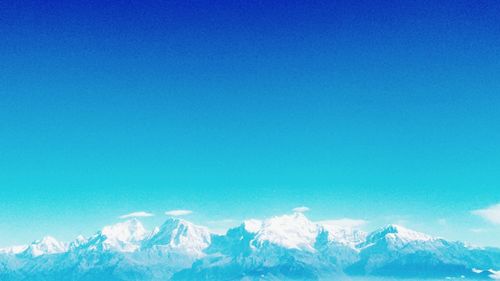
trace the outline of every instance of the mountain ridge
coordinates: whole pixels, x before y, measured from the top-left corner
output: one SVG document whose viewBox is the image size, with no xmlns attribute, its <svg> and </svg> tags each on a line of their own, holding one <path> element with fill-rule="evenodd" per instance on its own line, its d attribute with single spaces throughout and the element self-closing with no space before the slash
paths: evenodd
<svg viewBox="0 0 500 281">
<path fill-rule="evenodd" d="M 450 241 L 408 229 L 398 225 L 387 225 L 369 233 L 351 228 L 339 227 L 326 223 L 310 221 L 303 213 L 296 213 L 278 216 L 262 220 L 247 220 L 223 234 L 211 233 L 209 229 L 179 218 L 169 218 L 160 226 L 148 232 L 139 220 L 133 219 L 106 226 L 87 238 L 80 236 L 68 243 L 60 242 L 49 236 L 25 246 L 0 249 L 0 280 L 57 280 L 64 276 L 71 276 L 71 280 L 140 280 L 237 280 L 245 278 L 318 280 L 327 275 L 411 277 L 430 278 L 461 277 L 484 279 L 497 279 L 500 265 L 500 248 L 474 248 L 457 241 Z"/>
</svg>

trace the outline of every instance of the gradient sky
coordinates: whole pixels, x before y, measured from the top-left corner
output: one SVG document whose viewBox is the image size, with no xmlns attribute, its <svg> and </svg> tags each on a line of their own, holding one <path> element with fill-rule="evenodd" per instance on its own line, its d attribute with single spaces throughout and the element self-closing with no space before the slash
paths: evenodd
<svg viewBox="0 0 500 281">
<path fill-rule="evenodd" d="M 303 205 L 312 209 L 306 214 L 313 220 L 348 218 L 368 220 L 367 230 L 393 221 L 424 232 L 483 245 L 499 245 L 500 226 L 470 212 L 500 203 L 500 2 L 493 1 L 180 1 L 0 1 L 0 246 L 27 243 L 48 234 L 67 241 L 79 234 L 89 235 L 105 225 L 119 221 L 118 216 L 137 211 L 153 212 L 157 216 L 143 219 L 148 226 L 161 223 L 168 209 L 186 209 L 194 212 L 185 218 L 214 228 L 250 217 L 260 218 L 289 212 L 292 208 Z"/>
</svg>

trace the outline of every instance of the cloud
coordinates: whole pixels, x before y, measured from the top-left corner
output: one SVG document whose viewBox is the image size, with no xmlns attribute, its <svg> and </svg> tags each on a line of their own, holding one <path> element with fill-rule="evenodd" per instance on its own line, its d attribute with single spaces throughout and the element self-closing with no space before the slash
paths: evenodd
<svg viewBox="0 0 500 281">
<path fill-rule="evenodd" d="M 166 211 L 165 214 L 171 216 L 181 216 L 188 215 L 192 213 L 194 213 L 190 210 L 169 210 L 171 211 Z"/>
<path fill-rule="evenodd" d="M 473 210 L 471 213 L 475 215 L 479 216 L 488 221 L 494 224 L 500 224 L 500 203 L 497 204 L 483 209 Z"/>
<path fill-rule="evenodd" d="M 328 220 L 317 222 L 320 224 L 340 228 L 349 228 L 347 229 L 355 228 L 359 228 L 367 223 L 367 221 L 360 219 L 341 218 L 343 219 L 329 220 Z"/>
<path fill-rule="evenodd" d="M 476 233 L 482 233 L 486 231 L 486 229 L 480 228 L 474 228 L 470 229 L 471 232 Z"/>
<path fill-rule="evenodd" d="M 309 208 L 304 206 L 299 206 L 301 207 L 297 207 L 291 210 L 294 212 L 298 212 L 301 213 L 306 212 L 310 210 Z"/>
<path fill-rule="evenodd" d="M 489 271 L 491 274 L 488 276 L 492 279 L 496 280 L 500 280 L 500 271 L 496 271 L 491 269 Z"/>
<path fill-rule="evenodd" d="M 437 220 L 437 223 L 442 226 L 446 226 L 447 224 L 447 220 L 443 218 L 441 218 Z"/>
<path fill-rule="evenodd" d="M 154 214 L 147 212 L 141 211 L 137 211 L 139 212 L 134 212 L 120 216 L 118 217 L 121 219 L 133 218 L 138 217 L 149 217 L 154 216 Z"/>
</svg>

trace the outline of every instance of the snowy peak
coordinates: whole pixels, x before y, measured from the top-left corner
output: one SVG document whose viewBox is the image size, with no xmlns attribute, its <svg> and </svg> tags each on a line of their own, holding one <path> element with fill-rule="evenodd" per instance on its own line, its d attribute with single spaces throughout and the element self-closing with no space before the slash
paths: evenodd
<svg viewBox="0 0 500 281">
<path fill-rule="evenodd" d="M 65 244 L 56 240 L 54 237 L 46 236 L 40 240 L 37 240 L 32 243 L 21 253 L 28 256 L 36 257 L 47 254 L 53 254 L 65 252 L 67 248 Z"/>
<path fill-rule="evenodd" d="M 124 222 L 109 226 L 104 227 L 101 232 L 103 236 L 104 235 L 109 239 L 121 241 L 139 241 L 143 239 L 147 232 L 146 230 L 140 221 L 136 219 L 132 219 Z"/>
<path fill-rule="evenodd" d="M 103 229 L 86 241 L 80 237 L 79 241 L 75 241 L 74 244 L 78 248 L 93 251 L 99 250 L 104 251 L 132 252 L 138 249 L 140 242 L 147 234 L 147 232 L 141 222 L 136 219 L 131 220 L 104 227 Z"/>
<path fill-rule="evenodd" d="M 87 239 L 81 235 L 78 235 L 75 240 L 71 242 L 70 243 L 68 247 L 70 252 L 71 251 L 74 250 L 87 243 L 88 241 L 88 239 Z"/>
<path fill-rule="evenodd" d="M 7 255 L 14 254 L 18 254 L 24 252 L 28 247 L 28 245 L 19 245 L 17 246 L 13 246 L 5 248 L 1 248 L 0 250 L 0 254 L 9 254 Z"/>
<path fill-rule="evenodd" d="M 387 240 L 398 240 L 406 243 L 414 241 L 428 241 L 435 240 L 435 238 L 426 234 L 411 230 L 401 226 L 392 224 L 382 228 L 371 233 L 367 238 L 367 243 L 373 243 L 377 241 L 382 239 Z"/>
<path fill-rule="evenodd" d="M 242 225 L 243 228 L 249 233 L 257 233 L 262 227 L 263 222 L 261 220 L 253 219 L 248 219 L 250 220 L 245 220 Z"/>
<path fill-rule="evenodd" d="M 289 249 L 304 250 L 310 252 L 315 252 L 314 245 L 319 230 L 318 225 L 312 222 L 301 213 L 297 213 L 290 215 L 277 216 L 263 221 L 259 230 L 256 226 L 256 224 L 248 224 L 249 228 L 253 230 L 257 230 L 255 238 L 252 242 L 255 246 L 260 246 L 267 243 L 277 245 Z M 246 224 L 244 228 L 248 228 Z"/>
<path fill-rule="evenodd" d="M 353 248 L 357 245 L 365 241 L 367 234 L 359 230 L 345 227 L 341 227 L 328 221 L 316 222 L 311 222 L 302 212 L 296 212 L 289 215 L 276 216 L 265 220 L 255 220 L 257 219 L 246 220 L 240 227 L 250 234 L 254 234 L 255 238 L 251 241 L 253 246 L 261 246 L 265 244 L 271 244 L 283 247 L 289 249 L 305 250 L 311 252 L 315 251 L 314 246 L 319 234 L 322 233 L 327 236 L 327 241 L 344 245 Z"/>
<path fill-rule="evenodd" d="M 199 226 L 179 218 L 170 218 L 159 228 L 155 229 L 150 236 L 143 243 L 143 248 L 155 248 L 167 250 L 167 249 L 174 250 L 180 250 L 197 253 L 201 254 L 202 250 L 208 247 L 211 241 L 211 234 L 207 228 Z"/>
</svg>

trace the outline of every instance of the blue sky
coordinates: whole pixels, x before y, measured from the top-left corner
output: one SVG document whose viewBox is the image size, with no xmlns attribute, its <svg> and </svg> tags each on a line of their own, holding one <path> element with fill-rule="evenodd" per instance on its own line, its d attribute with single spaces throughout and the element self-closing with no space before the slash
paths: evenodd
<svg viewBox="0 0 500 281">
<path fill-rule="evenodd" d="M 483 245 L 500 245 L 498 211 L 472 212 L 500 203 L 500 101 L 499 4 L 492 1 L 309 1 L 210 1 L 69 1 L 53 3 L 3 1 L 0 5 L 0 162 L 0 246 L 25 243 L 49 234 L 66 241 L 81 233 L 87 235 L 127 213 L 143 211 L 157 214 L 143 220 L 149 225 L 161 223 L 167 210 L 182 209 L 194 211 L 185 218 L 215 227 L 251 217 L 259 218 L 285 213 L 298 206 L 309 206 L 308 216 L 315 220 L 349 218 L 366 220 L 368 229 L 395 221 L 421 231 Z"/>
</svg>

